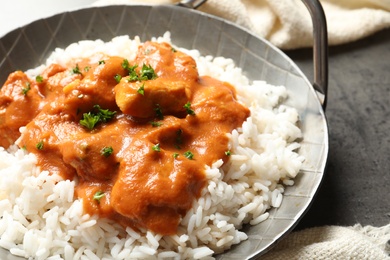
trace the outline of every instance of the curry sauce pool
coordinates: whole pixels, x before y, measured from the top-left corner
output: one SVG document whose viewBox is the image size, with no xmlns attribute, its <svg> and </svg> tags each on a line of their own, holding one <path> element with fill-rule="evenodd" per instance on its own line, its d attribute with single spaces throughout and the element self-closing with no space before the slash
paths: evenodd
<svg viewBox="0 0 390 260">
<path fill-rule="evenodd" d="M 229 59 L 202 57 L 195 51 L 184 50 L 170 45 L 167 37 L 141 43 L 138 38 L 118 37 L 109 42 L 82 42 L 70 46 L 65 50 L 56 50 L 45 66 L 28 72 L 10 85 L 21 101 L 37 92 L 34 120 L 15 127 L 25 126 L 17 143 L 22 149 L 15 151 L 14 145 L 1 155 L 15 158 L 28 157 L 29 174 L 15 190 L 5 186 L 12 176 L 2 176 L 2 190 L 5 195 L 3 212 L 6 216 L 10 206 L 12 214 L 19 210 L 24 217 L 24 231 L 15 235 L 16 239 L 8 239 L 10 230 L 4 231 L 2 237 L 17 248 L 14 253 L 27 257 L 40 252 L 39 256 L 58 255 L 64 258 L 92 254 L 100 258 L 161 258 L 168 257 L 195 258 L 208 257 L 246 239 L 246 235 L 238 230 L 245 223 L 255 224 L 267 218 L 269 207 L 280 205 L 283 191 L 283 182 L 289 184 L 298 172 L 303 159 L 294 151 L 300 146 L 294 141 L 302 135 L 296 124 L 298 117 L 296 111 L 280 104 L 286 96 L 284 87 L 270 86 L 263 82 L 255 82 L 251 85 Z M 19 131 L 5 131 L 8 143 L 1 146 L 12 145 Z M 24 196 L 42 197 L 40 204 L 29 199 L 22 203 Z M 32 238 L 47 240 L 46 247 L 34 243 Z M 21 223 L 16 219 L 3 217 L 2 222 Z M 7 163 L 3 171 L 13 171 Z M 16 171 L 13 176 L 26 173 Z M 54 236 L 56 243 L 48 243 Z M 0 119 L 8 116 L 2 112 Z M 3 123 L 2 127 L 12 128 Z M 30 241 L 34 246 L 22 241 Z"/>
</svg>

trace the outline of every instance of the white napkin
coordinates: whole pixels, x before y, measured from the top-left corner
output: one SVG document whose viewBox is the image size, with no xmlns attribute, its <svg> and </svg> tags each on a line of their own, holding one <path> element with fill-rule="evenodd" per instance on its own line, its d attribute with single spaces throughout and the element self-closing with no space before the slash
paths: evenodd
<svg viewBox="0 0 390 260">
<path fill-rule="evenodd" d="M 286 259 L 293 260 L 311 260 L 344 259 L 367 260 L 371 259 L 380 260 L 390 259 L 390 225 L 378 227 L 356 225 L 352 227 L 327 226 L 312 228 L 292 233 L 282 240 L 268 253 L 261 258 L 263 260 L 282 260 Z"/>
<path fill-rule="evenodd" d="M 312 22 L 308 11 L 301 0 L 209 0 L 198 10 L 215 15 L 234 22 L 251 30 L 257 35 L 265 38 L 278 47 L 284 49 L 293 49 L 312 46 Z M 327 21 L 329 44 L 334 45 L 346 43 L 360 39 L 383 29 L 390 27 L 390 0 L 322 0 L 321 3 L 324 9 Z M 174 0 L 98 0 L 94 5 L 127 4 L 143 3 L 158 4 L 166 4 L 178 2 Z"/>
</svg>

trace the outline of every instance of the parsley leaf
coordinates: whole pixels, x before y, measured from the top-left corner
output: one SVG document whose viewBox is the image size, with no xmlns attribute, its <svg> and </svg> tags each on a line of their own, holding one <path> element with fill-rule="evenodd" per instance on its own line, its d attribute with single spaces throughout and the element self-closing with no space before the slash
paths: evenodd
<svg viewBox="0 0 390 260">
<path fill-rule="evenodd" d="M 135 65 L 131 67 L 130 66 L 128 70 L 129 72 L 129 77 L 128 81 L 135 81 L 139 80 L 139 77 L 136 71 L 134 70 L 139 66 Z"/>
<path fill-rule="evenodd" d="M 39 150 L 43 150 L 44 146 L 44 143 L 41 139 L 41 141 L 37 143 L 36 148 Z"/>
<path fill-rule="evenodd" d="M 36 78 L 36 82 L 38 83 L 42 83 L 43 81 L 43 77 L 41 75 L 37 75 Z"/>
<path fill-rule="evenodd" d="M 157 121 L 151 121 L 150 124 L 154 127 L 158 127 L 162 125 L 162 123 Z"/>
<path fill-rule="evenodd" d="M 140 81 L 141 80 L 151 80 L 157 78 L 157 75 L 154 70 L 150 65 L 148 66 L 144 64 L 141 69 Z"/>
<path fill-rule="evenodd" d="M 75 65 L 77 66 L 73 68 L 72 71 L 73 74 L 82 74 L 78 65 L 78 64 Z"/>
<path fill-rule="evenodd" d="M 90 130 L 92 130 L 96 125 L 99 121 L 100 120 L 99 116 L 96 115 L 90 112 L 83 114 L 83 118 L 84 119 L 80 120 L 80 124 Z"/>
<path fill-rule="evenodd" d="M 152 150 L 158 152 L 160 152 L 161 151 L 159 142 L 158 144 L 157 144 L 153 146 L 152 145 Z"/>
<path fill-rule="evenodd" d="M 103 198 L 105 195 L 106 194 L 102 191 L 99 191 L 95 193 L 93 197 L 93 200 L 96 200 L 99 204 L 102 197 Z"/>
<path fill-rule="evenodd" d="M 187 114 L 191 115 L 195 115 L 194 109 L 193 111 L 191 108 L 191 104 L 192 103 L 188 102 L 182 107 L 186 109 Z"/>
<path fill-rule="evenodd" d="M 176 131 L 175 146 L 177 149 L 181 149 L 181 146 L 183 142 L 182 137 L 182 133 L 183 133 L 182 129 L 180 129 Z"/>
<path fill-rule="evenodd" d="M 117 73 L 114 77 L 114 78 L 118 84 L 121 80 L 122 76 L 118 74 Z"/>
<path fill-rule="evenodd" d="M 129 66 L 130 68 L 128 60 L 126 59 L 124 59 L 121 65 L 123 69 L 129 70 Z"/>
<path fill-rule="evenodd" d="M 113 149 L 110 145 L 109 147 L 104 147 L 101 151 L 101 155 L 107 158 L 108 157 L 113 153 Z"/>
<path fill-rule="evenodd" d="M 26 88 L 24 88 L 23 87 L 22 92 L 25 97 L 27 94 L 31 89 L 31 85 L 28 81 L 26 84 Z"/>
<path fill-rule="evenodd" d="M 164 116 L 163 115 L 162 110 L 159 104 L 156 104 L 156 108 L 154 109 L 156 113 L 156 116 L 161 120 L 162 120 Z"/>
<path fill-rule="evenodd" d="M 98 123 L 102 122 L 106 122 L 113 118 L 116 113 L 116 111 L 111 111 L 107 109 L 102 109 L 99 105 L 95 105 L 94 108 L 96 110 L 86 113 L 83 114 L 83 119 L 80 120 L 80 124 L 90 130 L 92 130 Z"/>
<path fill-rule="evenodd" d="M 139 94 L 144 95 L 145 93 L 144 89 L 144 85 L 143 83 L 137 91 Z"/>
<path fill-rule="evenodd" d="M 128 81 L 136 81 L 138 80 L 138 76 L 135 70 L 137 67 L 137 65 L 131 66 L 130 65 L 128 60 L 126 59 L 124 59 L 121 65 L 123 69 L 127 70 L 129 73 L 129 77 Z"/>
<path fill-rule="evenodd" d="M 139 66 L 138 65 L 130 66 L 129 61 L 126 59 L 124 59 L 121 65 L 122 67 L 123 68 L 128 71 L 129 75 L 128 82 L 137 81 L 151 80 L 157 78 L 157 75 L 152 67 L 144 64 L 143 65 L 141 69 L 139 75 L 135 69 Z"/>
<path fill-rule="evenodd" d="M 98 105 L 94 105 L 94 108 L 97 109 L 97 116 L 99 116 L 100 121 L 105 122 L 113 118 L 116 113 L 116 111 L 111 111 L 107 109 L 103 109 Z"/>
<path fill-rule="evenodd" d="M 194 154 L 190 151 L 188 151 L 184 153 L 184 156 L 189 159 L 192 160 L 194 156 Z"/>
</svg>

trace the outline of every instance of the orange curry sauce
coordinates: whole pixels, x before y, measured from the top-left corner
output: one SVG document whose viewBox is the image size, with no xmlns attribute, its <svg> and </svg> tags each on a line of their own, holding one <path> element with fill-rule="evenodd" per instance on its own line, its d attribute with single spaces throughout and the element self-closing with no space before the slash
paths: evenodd
<svg viewBox="0 0 390 260">
<path fill-rule="evenodd" d="M 199 77 L 195 61 L 190 56 L 175 50 L 168 44 L 147 42 L 140 46 L 135 60 L 128 61 L 121 57 L 105 57 L 99 62 L 92 62 L 90 58 L 80 61 L 67 68 L 55 64 L 50 66 L 36 79 L 30 79 L 21 71 L 11 73 L 0 92 L 0 145 L 7 148 L 17 140 L 19 146 L 36 155 L 41 169 L 60 174 L 67 179 L 77 179 L 76 196 L 82 199 L 85 212 L 114 220 L 138 230 L 144 228 L 162 234 L 175 234 L 180 220 L 191 207 L 194 200 L 198 198 L 206 182 L 204 168 L 219 159 L 227 160 L 228 140 L 227 133 L 240 126 L 249 115 L 250 111 L 235 100 L 235 89 L 230 85 L 207 76 Z M 96 116 L 100 112 L 111 112 L 111 117 L 101 119 L 90 129 L 81 123 L 87 115 Z M 131 74 L 140 76 L 144 65 L 154 70 L 155 76 L 131 79 Z M 21 135 L 19 131 L 21 126 L 27 126 Z"/>
</svg>

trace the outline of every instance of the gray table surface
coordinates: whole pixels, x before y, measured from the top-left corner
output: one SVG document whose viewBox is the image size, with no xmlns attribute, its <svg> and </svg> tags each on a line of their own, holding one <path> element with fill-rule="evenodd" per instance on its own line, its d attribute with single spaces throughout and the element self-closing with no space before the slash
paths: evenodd
<svg viewBox="0 0 390 260">
<path fill-rule="evenodd" d="M 329 152 L 327 168 L 322 184 L 312 205 L 295 229 L 301 229 L 315 226 L 330 225 L 336 225 L 349 226 L 357 224 L 377 226 L 382 226 L 390 223 L 390 93 L 390 28 L 360 41 L 329 48 L 329 79 L 328 102 L 326 112 L 329 128 Z M 285 52 L 311 80 L 313 74 L 311 49 L 302 49 Z"/>
</svg>

